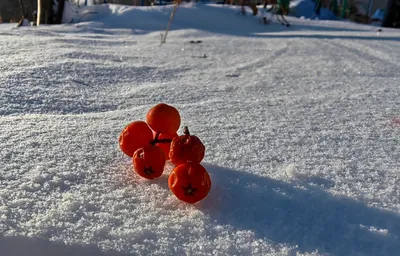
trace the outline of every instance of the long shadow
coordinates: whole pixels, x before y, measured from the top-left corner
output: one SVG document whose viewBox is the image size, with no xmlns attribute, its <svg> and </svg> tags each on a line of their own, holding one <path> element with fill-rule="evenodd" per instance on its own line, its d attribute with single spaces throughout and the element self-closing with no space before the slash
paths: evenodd
<svg viewBox="0 0 400 256">
<path fill-rule="evenodd" d="M 323 191 L 317 186 L 303 186 L 299 188 L 292 184 L 243 172 L 232 170 L 208 164 L 204 164 L 213 180 L 213 187 L 208 198 L 199 205 L 203 211 L 211 216 L 211 221 L 232 226 L 241 230 L 252 230 L 258 238 L 296 246 L 300 252 L 312 252 L 329 253 L 329 255 L 397 255 L 400 250 L 400 216 L 394 213 L 367 206 L 365 203 L 344 197 L 334 196 Z"/>
<path fill-rule="evenodd" d="M 115 251 L 108 251 L 106 252 L 102 251 L 97 247 L 93 245 L 87 246 L 70 245 L 66 245 L 61 243 L 56 243 L 41 239 L 37 238 L 33 238 L 20 236 L 4 236 L 0 235 L 0 255 L 9 256 L 127 256 L 128 254 L 123 253 Z"/>
</svg>

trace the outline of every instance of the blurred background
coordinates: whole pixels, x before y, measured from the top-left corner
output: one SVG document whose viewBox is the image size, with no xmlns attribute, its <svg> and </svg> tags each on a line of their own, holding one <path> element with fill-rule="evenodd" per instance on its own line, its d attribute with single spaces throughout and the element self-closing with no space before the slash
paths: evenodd
<svg viewBox="0 0 400 256">
<path fill-rule="evenodd" d="M 387 27 L 400 27 L 400 0 L 278 0 L 278 4 L 284 5 L 288 11 L 287 15 L 310 19 L 319 19 L 326 20 L 345 19 L 360 23 L 381 25 Z M 37 9 L 38 4 L 38 0 L 0 0 L 0 22 L 18 22 L 24 14 L 29 21 L 33 21 L 34 17 L 34 13 Z M 53 9 L 57 11 L 57 3 L 67 1 L 71 2 L 80 7 L 91 5 L 111 3 L 112 4 L 143 6 L 160 5 L 173 4 L 173 0 L 54 0 Z M 234 0 L 231 4 L 238 5 L 256 5 L 258 9 L 263 8 L 264 0 Z M 226 4 L 231 1 L 217 0 L 199 0 L 195 2 Z M 50 1 L 52 0 L 42 0 L 42 2 Z"/>
</svg>

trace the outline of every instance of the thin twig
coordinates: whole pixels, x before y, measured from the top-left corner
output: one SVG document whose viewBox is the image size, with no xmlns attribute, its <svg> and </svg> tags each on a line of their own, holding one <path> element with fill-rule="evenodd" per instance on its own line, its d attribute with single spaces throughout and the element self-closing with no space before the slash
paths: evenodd
<svg viewBox="0 0 400 256">
<path fill-rule="evenodd" d="M 166 41 L 167 36 L 170 26 L 172 22 L 173 16 L 174 18 L 175 13 L 180 1 L 178 0 L 175 3 L 174 8 L 171 14 L 166 30 L 164 34 L 164 36 L 161 40 L 161 44 L 165 43 Z"/>
</svg>

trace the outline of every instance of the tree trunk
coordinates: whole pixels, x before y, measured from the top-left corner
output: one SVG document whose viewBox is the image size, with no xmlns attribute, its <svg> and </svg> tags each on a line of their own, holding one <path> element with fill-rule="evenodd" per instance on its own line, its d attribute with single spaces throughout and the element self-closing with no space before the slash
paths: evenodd
<svg viewBox="0 0 400 256">
<path fill-rule="evenodd" d="M 23 5 L 23 0 L 19 0 L 21 10 L 22 14 L 23 17 L 27 18 L 27 13 L 25 12 L 24 3 Z"/>
<path fill-rule="evenodd" d="M 387 4 L 385 12 L 383 21 L 382 22 L 382 26 L 385 27 L 400 27 L 400 0 L 389 0 Z"/>
<path fill-rule="evenodd" d="M 63 15 L 64 8 L 65 2 L 65 0 L 58 0 L 58 8 L 54 23 L 57 24 L 61 24 Z"/>
<path fill-rule="evenodd" d="M 52 0 L 38 0 L 38 10 L 37 25 L 44 24 L 52 24 L 53 18 L 52 20 L 53 15 L 52 8 Z"/>
</svg>

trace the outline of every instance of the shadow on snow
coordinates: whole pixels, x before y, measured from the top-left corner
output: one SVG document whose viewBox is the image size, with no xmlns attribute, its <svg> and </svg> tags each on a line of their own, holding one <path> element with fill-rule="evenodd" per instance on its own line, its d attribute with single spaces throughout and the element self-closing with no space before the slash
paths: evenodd
<svg viewBox="0 0 400 256">
<path fill-rule="evenodd" d="M 32 238 L 20 236 L 15 236 L 9 237 L 0 235 L 0 247 L 1 255 L 10 256 L 56 256 L 101 256 L 127 256 L 128 254 L 113 251 L 105 252 L 101 251 L 98 247 L 90 245 L 91 246 L 66 245 L 61 243 L 57 243 L 37 238 Z"/>
<path fill-rule="evenodd" d="M 400 249 L 400 215 L 368 206 L 364 203 L 345 197 L 334 196 L 325 192 L 319 188 L 306 184 L 311 180 L 305 180 L 300 189 L 294 184 L 259 176 L 246 172 L 236 171 L 208 164 L 204 164 L 213 180 L 213 187 L 208 198 L 200 203 L 199 207 L 215 221 L 219 224 L 226 224 L 242 230 L 252 230 L 258 238 L 291 245 L 298 246 L 298 250 L 302 252 L 312 252 L 316 250 L 333 255 L 395 255 Z M 317 182 L 329 186 L 333 184 L 317 178 Z"/>
</svg>

